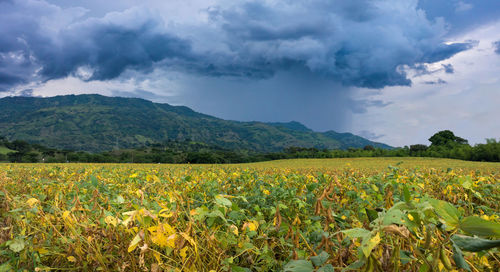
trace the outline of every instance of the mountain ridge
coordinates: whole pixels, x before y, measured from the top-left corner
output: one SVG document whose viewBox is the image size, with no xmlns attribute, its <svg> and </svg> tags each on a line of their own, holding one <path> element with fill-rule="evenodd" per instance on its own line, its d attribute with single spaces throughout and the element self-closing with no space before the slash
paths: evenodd
<svg viewBox="0 0 500 272">
<path fill-rule="evenodd" d="M 87 94 L 83 95 L 67 95 L 41 98 L 35 97 L 5 97 L 0 99 L 0 135 L 12 139 L 17 139 L 45 145 L 49 147 L 95 152 L 124 148 L 129 148 L 171 140 L 184 140 L 188 139 L 215 145 L 230 149 L 248 150 L 262 152 L 279 151 L 284 148 L 293 146 L 335 149 L 359 148 L 368 145 L 384 148 L 391 148 L 390 146 L 368 140 L 350 133 L 340 133 L 333 131 L 315 132 L 299 122 L 248 122 L 225 120 L 195 111 L 185 106 L 175 106 L 165 103 L 157 103 L 139 98 L 109 97 L 96 94 Z"/>
</svg>

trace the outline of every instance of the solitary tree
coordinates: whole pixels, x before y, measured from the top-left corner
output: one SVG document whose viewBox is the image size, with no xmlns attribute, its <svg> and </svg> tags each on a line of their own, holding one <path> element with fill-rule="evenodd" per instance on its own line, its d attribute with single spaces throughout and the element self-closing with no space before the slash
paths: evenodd
<svg viewBox="0 0 500 272">
<path fill-rule="evenodd" d="M 453 132 L 449 130 L 442 130 L 444 131 L 440 131 L 429 138 L 430 143 L 431 141 L 431 146 L 442 146 L 458 144 L 468 144 L 467 140 L 457 136 L 455 136 Z"/>
</svg>

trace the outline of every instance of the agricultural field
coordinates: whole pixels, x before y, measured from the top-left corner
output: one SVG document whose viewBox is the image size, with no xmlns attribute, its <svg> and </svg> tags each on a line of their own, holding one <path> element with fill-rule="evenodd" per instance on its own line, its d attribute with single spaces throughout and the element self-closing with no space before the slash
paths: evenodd
<svg viewBox="0 0 500 272">
<path fill-rule="evenodd" d="M 360 158 L 356 159 L 291 160 L 235 165 L 149 165 L 127 164 L 0 164 L 0 271 L 291 271 L 500 271 L 500 164 L 438 159 L 404 158 Z"/>
</svg>

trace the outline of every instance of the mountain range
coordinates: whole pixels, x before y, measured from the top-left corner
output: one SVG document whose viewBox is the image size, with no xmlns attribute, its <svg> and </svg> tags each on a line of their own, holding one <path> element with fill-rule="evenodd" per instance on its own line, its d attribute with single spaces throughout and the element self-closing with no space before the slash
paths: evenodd
<svg viewBox="0 0 500 272">
<path fill-rule="evenodd" d="M 154 103 L 147 100 L 136 98 L 110 97 L 93 94 L 89 95 L 69 95 L 44 98 L 34 97 L 7 97 L 0 99 L 0 135 L 12 140 L 23 140 L 54 148 L 94 152 L 136 147 L 173 140 L 183 141 L 188 140 L 214 145 L 233 150 L 247 150 L 259 152 L 269 152 L 280 151 L 287 147 L 309 147 L 333 149 L 361 148 L 368 145 L 381 148 L 391 148 L 390 146 L 368 140 L 350 133 L 338 133 L 333 131 L 316 132 L 295 121 L 284 123 L 247 122 L 225 120 L 197 112 L 185 106 L 174 106 L 164 103 Z"/>
</svg>

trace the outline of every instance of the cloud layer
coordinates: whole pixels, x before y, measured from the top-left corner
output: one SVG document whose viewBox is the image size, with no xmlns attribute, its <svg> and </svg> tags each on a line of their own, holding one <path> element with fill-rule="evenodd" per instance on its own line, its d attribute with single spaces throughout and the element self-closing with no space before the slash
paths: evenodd
<svg viewBox="0 0 500 272">
<path fill-rule="evenodd" d="M 43 1 L 27 0 L 0 1 L 0 91 L 6 91 L 16 86 L 33 82 L 76 76 L 84 80 L 107 80 L 120 77 L 128 70 L 148 73 L 155 69 L 174 70 L 201 76 L 218 77 L 224 76 L 257 79 L 270 78 L 280 71 L 302 69 L 348 86 L 379 88 L 387 86 L 410 85 L 411 81 L 401 67 L 412 67 L 424 63 L 438 62 L 470 48 L 473 43 L 443 43 L 447 28 L 442 20 L 428 20 L 425 12 L 417 7 L 417 1 L 382 0 L 342 1 L 321 0 L 301 1 L 233 1 L 229 4 L 214 5 L 205 10 L 209 21 L 189 26 L 181 26 L 162 17 L 160 13 L 144 7 L 136 7 L 120 12 L 111 12 L 100 18 L 85 16 L 87 12 L 84 8 L 61 8 Z M 193 33 L 211 33 L 205 36 Z"/>
<path fill-rule="evenodd" d="M 493 43 L 495 53 L 500 54 L 500 40 Z"/>
</svg>

